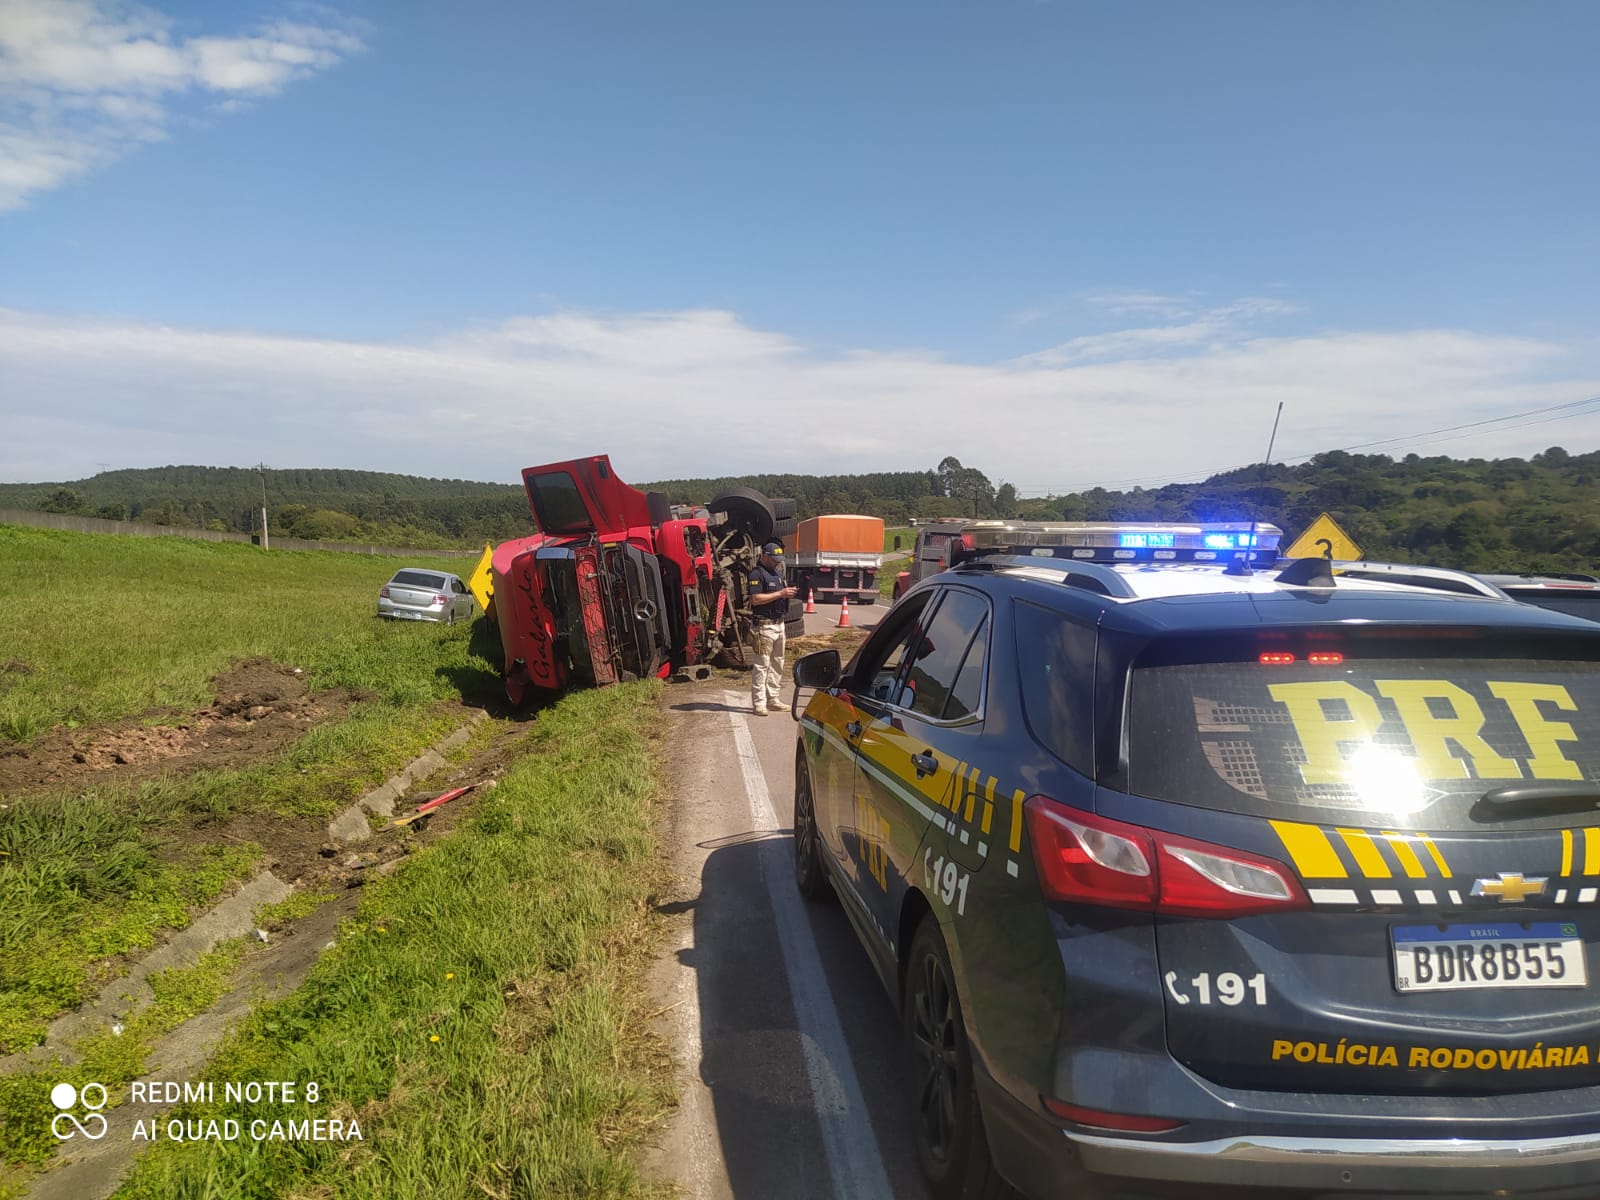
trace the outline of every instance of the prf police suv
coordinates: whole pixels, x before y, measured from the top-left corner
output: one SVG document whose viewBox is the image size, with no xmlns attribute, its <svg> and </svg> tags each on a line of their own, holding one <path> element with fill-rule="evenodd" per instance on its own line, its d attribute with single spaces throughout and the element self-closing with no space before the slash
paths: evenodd
<svg viewBox="0 0 1600 1200">
<path fill-rule="evenodd" d="M 1052 526 L 968 534 L 964 561 L 911 589 L 843 670 L 832 650 L 799 660 L 796 684 L 818 689 L 800 719 L 794 814 L 797 883 L 813 899 L 836 892 L 900 1010 L 915 1075 L 912 1101 L 921 1165 L 939 1197 L 991 1196 L 1002 1179 L 1031 1197 L 1257 1195 L 1600 1197 L 1600 1021 L 1589 966 L 1600 920 L 1600 626 L 1493 596 L 1335 574 L 1322 559 L 1275 563 L 1278 529 L 1242 526 Z"/>
</svg>

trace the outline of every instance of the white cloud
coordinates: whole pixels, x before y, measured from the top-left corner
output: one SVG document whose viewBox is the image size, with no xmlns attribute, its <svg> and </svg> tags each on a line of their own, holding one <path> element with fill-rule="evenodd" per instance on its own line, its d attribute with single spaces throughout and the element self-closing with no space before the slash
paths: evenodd
<svg viewBox="0 0 1600 1200">
<path fill-rule="evenodd" d="M 271 96 L 292 81 L 330 67 L 363 49 L 360 38 L 347 27 L 278 21 L 239 36 L 177 36 L 170 20 L 148 9 L 100 0 L 0 0 L 0 212 L 19 207 L 32 197 L 107 164 L 141 143 L 164 137 L 170 103 L 192 93 L 218 98 L 217 111 L 235 111 L 246 99 Z"/>
<path fill-rule="evenodd" d="M 1173 319 L 1189 315 L 1196 302 L 1196 295 L 1185 296 L 1174 296 L 1158 293 L 1127 290 L 1083 296 L 1085 303 L 1106 310 L 1117 316 L 1141 316 Z"/>
<path fill-rule="evenodd" d="M 1267 338 L 1222 322 L 1207 341 L 1128 343 L 1120 355 L 1065 362 L 956 363 L 927 352 L 821 353 L 781 333 L 752 329 L 725 311 L 597 315 L 571 312 L 523 318 L 420 342 L 354 342 L 56 317 L 0 310 L 0 480 L 60 480 L 92 475 L 98 463 L 143 466 L 183 463 L 342 467 L 514 482 L 521 467 L 578 454 L 608 452 L 627 480 L 770 471 L 841 472 L 926 468 L 950 453 L 1026 490 L 1075 489 L 1129 479 L 1193 478 L 1260 458 L 1277 401 L 1286 401 L 1278 458 L 1570 401 L 1600 391 L 1600 365 L 1552 342 L 1463 331 L 1346 332 Z M 1576 450 L 1600 447 L 1600 415 L 1522 430 L 1494 430 L 1431 452 L 1492 456 L 1530 453 L 1557 442 Z"/>
<path fill-rule="evenodd" d="M 1248 297 L 1198 313 L 1181 312 L 1167 305 L 1165 297 L 1141 294 L 1097 298 L 1119 313 L 1130 313 L 1141 309 L 1155 316 L 1187 315 L 1193 318 L 1180 324 L 1146 326 L 1076 337 L 1056 346 L 1024 356 L 1018 363 L 1036 367 L 1065 365 L 1090 360 L 1213 343 L 1235 334 L 1242 327 L 1258 319 L 1290 315 L 1300 310 L 1296 303 L 1270 298 Z"/>
<path fill-rule="evenodd" d="M 1059 306 L 1053 303 L 1030 306 L 1013 312 L 1008 318 L 1013 324 L 1022 325 L 1027 325 L 1036 323 L 1054 315 L 1059 311 Z"/>
</svg>

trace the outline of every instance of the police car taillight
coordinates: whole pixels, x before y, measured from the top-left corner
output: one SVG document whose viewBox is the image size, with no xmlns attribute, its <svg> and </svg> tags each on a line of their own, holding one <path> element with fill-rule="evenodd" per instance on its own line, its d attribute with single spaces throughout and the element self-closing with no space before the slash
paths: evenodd
<svg viewBox="0 0 1600 1200">
<path fill-rule="evenodd" d="M 1038 795 L 1028 798 L 1024 810 L 1041 888 L 1048 899 L 1146 911 L 1167 915 L 1226 918 L 1267 911 L 1309 908 L 1309 901 L 1297 880 L 1278 862 L 1249 853 L 1090 814 Z"/>
</svg>

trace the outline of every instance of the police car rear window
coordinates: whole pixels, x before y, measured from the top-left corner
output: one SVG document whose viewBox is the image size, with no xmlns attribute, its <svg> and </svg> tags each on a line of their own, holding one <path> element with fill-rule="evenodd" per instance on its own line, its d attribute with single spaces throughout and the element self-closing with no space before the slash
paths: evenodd
<svg viewBox="0 0 1600 1200">
<path fill-rule="evenodd" d="M 1483 809 L 1470 813 L 1485 792 L 1526 782 L 1600 781 L 1600 668 L 1589 645 L 1575 647 L 1574 658 L 1472 653 L 1465 644 L 1428 641 L 1387 655 L 1371 640 L 1352 652 L 1328 644 L 1264 649 L 1243 660 L 1173 662 L 1134 668 L 1127 706 L 1128 787 L 1135 794 L 1221 810 L 1295 819 L 1378 819 L 1432 829 L 1483 828 Z M 1543 823 L 1588 821 L 1570 811 Z"/>
<path fill-rule="evenodd" d="M 1546 591 L 1524 590 L 1507 589 L 1515 599 L 1539 607 L 1600 622 L 1600 590 L 1552 590 Z"/>
</svg>

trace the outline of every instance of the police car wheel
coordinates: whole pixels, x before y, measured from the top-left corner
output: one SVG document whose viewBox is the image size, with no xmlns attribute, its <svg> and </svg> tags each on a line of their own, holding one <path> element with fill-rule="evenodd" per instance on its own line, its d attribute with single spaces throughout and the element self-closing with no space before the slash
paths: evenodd
<svg viewBox="0 0 1600 1200">
<path fill-rule="evenodd" d="M 934 914 L 925 915 L 912 941 L 905 974 L 903 1028 L 911 1065 L 913 1116 L 918 1160 L 933 1194 L 941 1200 L 990 1200 L 1011 1194 L 994 1169 L 973 1082 L 971 1056 L 948 954 Z"/>
<path fill-rule="evenodd" d="M 834 898 L 833 889 L 826 876 L 822 860 L 819 833 L 816 825 L 813 797 L 809 776 L 809 769 L 802 750 L 796 754 L 795 794 L 793 823 L 796 885 L 802 896 L 815 902 Z"/>
</svg>

